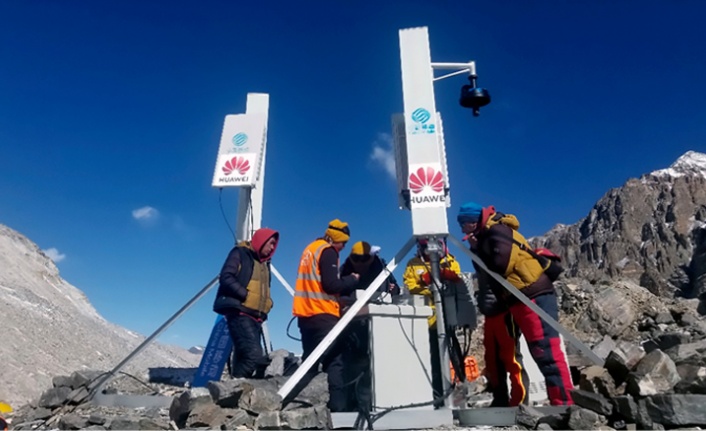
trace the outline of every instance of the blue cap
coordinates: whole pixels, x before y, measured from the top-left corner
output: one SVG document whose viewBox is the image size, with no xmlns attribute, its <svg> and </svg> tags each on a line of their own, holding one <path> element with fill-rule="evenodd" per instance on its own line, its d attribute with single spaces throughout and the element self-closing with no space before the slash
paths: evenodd
<svg viewBox="0 0 706 431">
<path fill-rule="evenodd" d="M 457 219 L 460 224 L 469 223 L 476 223 L 480 220 L 483 207 L 475 202 L 467 202 L 460 207 Z"/>
</svg>

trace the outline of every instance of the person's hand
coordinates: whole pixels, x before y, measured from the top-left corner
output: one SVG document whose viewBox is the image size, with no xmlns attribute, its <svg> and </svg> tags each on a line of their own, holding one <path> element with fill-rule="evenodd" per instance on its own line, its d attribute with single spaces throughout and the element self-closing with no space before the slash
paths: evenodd
<svg viewBox="0 0 706 431">
<path fill-rule="evenodd" d="M 441 272 L 441 278 L 447 281 L 450 281 L 455 282 L 460 280 L 460 276 L 457 273 L 450 269 L 442 269 Z"/>
<path fill-rule="evenodd" d="M 427 271 L 422 274 L 421 279 L 422 280 L 424 284 L 428 285 L 431 284 L 431 276 L 429 272 Z"/>
<path fill-rule="evenodd" d="M 468 241 L 471 248 L 474 249 L 476 248 L 478 241 L 475 235 L 471 233 L 467 237 L 467 241 Z"/>
<path fill-rule="evenodd" d="M 360 275 L 357 273 L 352 273 L 349 275 L 353 276 L 356 280 L 359 280 L 360 279 Z"/>
</svg>

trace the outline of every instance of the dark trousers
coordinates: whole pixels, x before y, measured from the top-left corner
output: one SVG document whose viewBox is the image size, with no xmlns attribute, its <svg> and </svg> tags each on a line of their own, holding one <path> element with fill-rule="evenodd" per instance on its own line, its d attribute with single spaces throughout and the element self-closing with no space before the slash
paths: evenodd
<svg viewBox="0 0 706 431">
<path fill-rule="evenodd" d="M 493 401 L 490 407 L 505 407 L 528 403 L 529 378 L 524 366 L 520 349 L 520 331 L 510 313 L 506 311 L 497 315 L 485 317 L 483 344 L 484 343 L 485 353 L 484 357 L 486 366 L 485 372 L 488 382 L 493 394 Z M 510 380 L 510 391 L 508 391 L 507 378 L 509 373 Z"/>
<path fill-rule="evenodd" d="M 368 413 L 372 408 L 371 369 L 369 341 L 369 319 L 353 319 L 340 338 L 344 341 L 343 357 L 344 359 L 344 376 L 348 401 L 346 411 L 356 411 Z"/>
<path fill-rule="evenodd" d="M 573 388 L 569 367 L 564 353 L 561 348 L 561 341 L 560 334 L 553 328 L 547 324 L 533 311 L 521 302 L 510 307 L 510 312 L 526 339 L 532 356 L 545 379 L 548 397 L 551 405 L 569 405 L 573 404 L 570 392 Z M 558 321 L 558 308 L 556 294 L 552 292 L 535 297 L 531 300 L 554 319 Z"/>
<path fill-rule="evenodd" d="M 225 316 L 235 352 L 235 359 L 231 366 L 231 373 L 232 377 L 241 378 L 250 378 L 258 367 L 262 366 L 266 361 L 261 342 L 262 334 L 262 323 L 254 318 L 242 313 L 234 313 Z"/>
<path fill-rule="evenodd" d="M 336 340 L 321 357 L 316 365 L 312 367 L 299 385 L 301 391 L 318 373 L 318 364 L 321 364 L 322 370 L 327 373 L 329 392 L 329 401 L 328 406 L 331 412 L 346 411 L 347 397 L 344 379 L 344 370 L 341 343 Z M 305 361 L 308 357 L 332 329 L 339 320 L 336 316 L 324 314 L 303 318 L 298 318 L 298 325 L 300 329 L 303 350 L 302 361 Z"/>
</svg>

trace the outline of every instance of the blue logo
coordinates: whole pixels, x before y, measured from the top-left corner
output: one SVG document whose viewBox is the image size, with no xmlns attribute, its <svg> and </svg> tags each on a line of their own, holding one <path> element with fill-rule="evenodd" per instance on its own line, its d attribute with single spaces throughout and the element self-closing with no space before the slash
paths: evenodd
<svg viewBox="0 0 706 431">
<path fill-rule="evenodd" d="M 410 131 L 410 134 L 431 134 L 435 133 L 435 124 L 427 124 L 430 119 L 431 119 L 431 115 L 429 111 L 423 108 L 418 108 L 412 112 L 411 117 L 412 121 L 417 124 L 413 124 Z"/>
<path fill-rule="evenodd" d="M 240 147 L 246 144 L 248 137 L 246 134 L 241 132 L 233 136 L 232 141 L 235 146 Z"/>
<path fill-rule="evenodd" d="M 418 108 L 412 113 L 411 117 L 413 121 L 420 123 L 426 123 L 430 118 L 430 112 L 423 108 Z"/>
</svg>

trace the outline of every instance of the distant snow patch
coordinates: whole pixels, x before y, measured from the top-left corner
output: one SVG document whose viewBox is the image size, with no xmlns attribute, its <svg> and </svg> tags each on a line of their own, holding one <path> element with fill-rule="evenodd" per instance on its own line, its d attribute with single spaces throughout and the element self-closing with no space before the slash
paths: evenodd
<svg viewBox="0 0 706 431">
<path fill-rule="evenodd" d="M 680 177 L 686 175 L 698 175 L 706 178 L 706 154 L 693 151 L 688 151 L 676 160 L 670 167 L 652 172 L 652 175 L 659 176 L 663 176 Z"/>
</svg>

